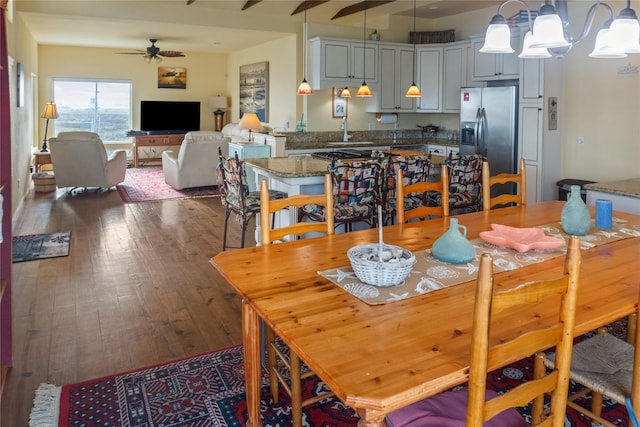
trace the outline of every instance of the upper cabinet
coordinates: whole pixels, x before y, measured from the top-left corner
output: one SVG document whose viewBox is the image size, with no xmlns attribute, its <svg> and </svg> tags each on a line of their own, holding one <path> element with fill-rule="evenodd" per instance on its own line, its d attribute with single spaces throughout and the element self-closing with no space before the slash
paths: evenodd
<svg viewBox="0 0 640 427">
<path fill-rule="evenodd" d="M 416 55 L 417 62 L 416 64 L 417 84 L 421 92 L 421 97 L 417 98 L 416 112 L 442 112 L 442 93 L 443 71 L 443 47 L 428 47 L 422 45 L 417 48 Z"/>
<path fill-rule="evenodd" d="M 520 60 L 517 53 L 505 54 L 482 53 L 478 51 L 484 45 L 484 36 L 472 38 L 472 50 L 473 54 L 472 69 L 472 80 L 486 81 L 491 80 L 518 79 L 520 75 Z M 520 29 L 512 29 L 511 34 L 511 46 L 518 50 L 520 45 Z"/>
<path fill-rule="evenodd" d="M 347 86 L 359 86 L 364 79 L 370 86 L 378 82 L 378 44 L 366 44 L 361 41 L 357 41 L 319 37 L 315 37 L 309 41 L 310 67 L 310 86 L 315 90 L 334 87 Z"/>
<path fill-rule="evenodd" d="M 460 88 L 469 86 L 468 77 L 468 56 L 471 44 L 467 41 L 447 44 L 443 49 L 443 58 L 444 62 L 442 112 L 447 113 L 458 113 L 460 110 Z"/>
<path fill-rule="evenodd" d="M 409 98 L 405 97 L 405 93 L 414 80 L 414 51 L 413 46 L 409 46 L 405 44 L 386 44 L 380 43 L 378 55 L 379 59 L 379 76 L 378 87 L 372 91 L 374 95 L 366 100 L 366 112 L 415 112 L 415 98 Z"/>
</svg>

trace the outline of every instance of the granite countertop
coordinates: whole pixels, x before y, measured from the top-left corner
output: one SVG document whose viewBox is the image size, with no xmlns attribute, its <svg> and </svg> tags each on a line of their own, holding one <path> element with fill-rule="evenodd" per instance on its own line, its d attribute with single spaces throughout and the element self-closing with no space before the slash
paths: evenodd
<svg viewBox="0 0 640 427">
<path fill-rule="evenodd" d="M 640 198 L 640 178 L 629 179 L 617 181 L 593 183 L 584 185 L 583 188 L 586 190 L 598 191 L 608 193 L 617 194 L 630 197 Z"/>
<path fill-rule="evenodd" d="M 348 142 L 343 142 L 344 137 L 343 132 L 330 131 L 318 132 L 290 132 L 286 133 L 285 147 L 286 150 L 332 149 L 337 150 L 349 148 L 371 148 L 395 146 L 408 147 L 406 146 L 432 144 L 452 146 L 458 146 L 459 141 L 455 140 L 447 139 L 445 134 L 439 136 L 437 135 L 425 134 L 420 130 L 398 130 L 396 131 L 348 131 L 351 138 Z M 394 135 L 396 136 L 394 144 Z"/>
</svg>

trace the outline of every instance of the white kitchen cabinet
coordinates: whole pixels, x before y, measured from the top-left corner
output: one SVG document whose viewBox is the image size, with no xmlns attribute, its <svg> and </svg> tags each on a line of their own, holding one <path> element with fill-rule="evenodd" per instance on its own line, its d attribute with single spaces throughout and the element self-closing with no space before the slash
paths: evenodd
<svg viewBox="0 0 640 427">
<path fill-rule="evenodd" d="M 520 49 L 520 35 L 519 30 L 511 30 L 511 45 L 516 52 L 509 54 L 504 54 L 482 53 L 478 51 L 484 45 L 484 36 L 476 37 L 472 38 L 472 53 L 473 57 L 472 66 L 472 79 L 482 81 L 512 79 L 518 79 L 520 75 L 520 60 L 518 56 Z"/>
<path fill-rule="evenodd" d="M 443 49 L 444 72 L 443 73 L 443 93 L 442 112 L 449 113 L 459 113 L 460 109 L 460 87 L 468 87 L 468 55 L 470 42 L 459 42 L 446 45 Z"/>
<path fill-rule="evenodd" d="M 520 84 L 519 88 L 520 96 L 520 103 L 541 103 L 544 95 L 544 59 L 521 59 L 520 76 Z"/>
<path fill-rule="evenodd" d="M 541 105 L 532 104 L 528 105 L 521 104 L 519 118 L 519 138 L 520 144 L 519 149 L 520 155 L 525 161 L 527 177 L 527 203 L 533 203 L 542 201 L 542 174 L 538 172 L 543 170 L 542 158 L 543 138 L 543 111 Z"/>
<path fill-rule="evenodd" d="M 370 85 L 378 83 L 378 48 L 377 44 L 365 44 L 361 41 L 316 37 L 309 41 L 310 68 L 309 66 L 310 86 L 315 90 L 334 87 L 351 86 L 359 86 L 364 79 Z"/>
<path fill-rule="evenodd" d="M 417 98 L 416 111 L 422 113 L 442 112 L 443 55 L 443 47 L 431 47 L 421 46 L 417 48 L 416 57 L 417 62 L 416 66 L 417 84 L 421 92 L 421 97 Z"/>
<path fill-rule="evenodd" d="M 415 112 L 415 98 L 406 98 L 405 94 L 407 90 L 412 83 L 414 78 L 414 51 L 413 46 L 393 44 L 379 44 L 379 50 L 378 54 L 379 62 L 379 76 L 377 89 L 372 90 L 373 96 L 366 99 L 366 112 Z"/>
</svg>

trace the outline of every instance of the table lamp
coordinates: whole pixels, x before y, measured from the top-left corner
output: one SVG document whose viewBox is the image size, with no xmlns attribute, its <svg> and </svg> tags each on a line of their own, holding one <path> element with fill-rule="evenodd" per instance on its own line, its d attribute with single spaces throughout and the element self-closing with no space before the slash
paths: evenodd
<svg viewBox="0 0 640 427">
<path fill-rule="evenodd" d="M 57 109 L 56 104 L 52 102 L 46 104 L 44 109 L 41 115 L 41 117 L 46 119 L 45 131 L 44 136 L 43 144 L 41 152 L 48 152 L 47 145 L 47 136 L 49 121 L 51 119 L 56 119 L 59 117 Z"/>
<path fill-rule="evenodd" d="M 252 113 L 246 112 L 248 113 L 244 113 L 240 120 L 238 125 L 239 129 L 249 129 L 249 141 L 252 142 L 251 131 L 254 130 L 262 129 L 263 127 L 256 113 Z"/>
<path fill-rule="evenodd" d="M 209 107 L 216 110 L 212 113 L 215 115 L 215 131 L 221 131 L 223 124 L 224 110 L 228 108 L 227 98 L 224 96 L 217 95 L 219 96 L 214 96 L 209 98 Z"/>
</svg>

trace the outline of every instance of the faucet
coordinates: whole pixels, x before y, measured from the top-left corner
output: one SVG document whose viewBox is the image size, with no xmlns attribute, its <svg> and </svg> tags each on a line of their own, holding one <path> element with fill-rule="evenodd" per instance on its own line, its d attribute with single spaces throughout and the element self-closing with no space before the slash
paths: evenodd
<svg viewBox="0 0 640 427">
<path fill-rule="evenodd" d="M 399 128 L 399 126 L 397 122 L 394 125 L 394 130 L 392 134 L 393 138 L 392 144 L 393 143 L 394 145 L 397 141 L 397 131 Z"/>
<path fill-rule="evenodd" d="M 344 132 L 343 137 L 343 142 L 348 142 L 350 138 L 353 136 L 348 134 L 347 120 L 347 116 L 343 117 L 342 122 L 341 128 Z"/>
</svg>

